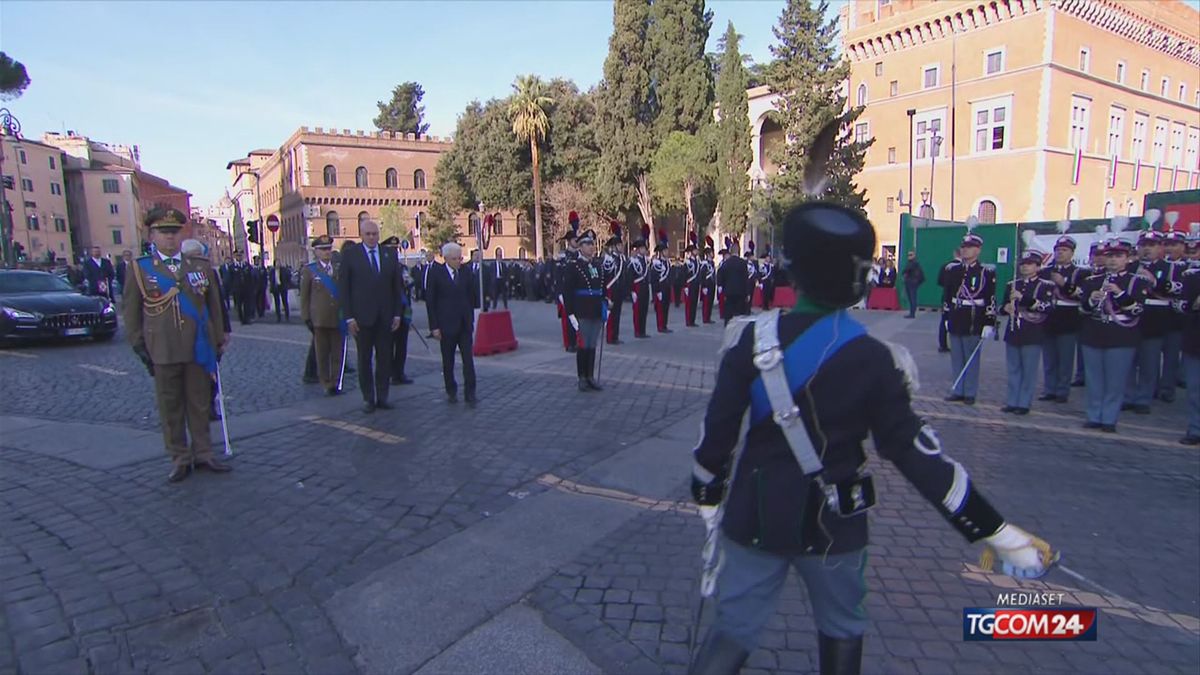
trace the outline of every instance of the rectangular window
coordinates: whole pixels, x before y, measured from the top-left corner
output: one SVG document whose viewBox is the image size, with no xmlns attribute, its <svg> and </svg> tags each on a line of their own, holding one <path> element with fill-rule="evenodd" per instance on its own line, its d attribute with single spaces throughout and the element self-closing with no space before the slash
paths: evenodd
<svg viewBox="0 0 1200 675">
<path fill-rule="evenodd" d="M 1068 146 L 1070 150 L 1081 149 L 1087 151 L 1088 130 L 1090 119 L 1090 100 L 1080 96 L 1072 96 L 1072 105 Z"/>
<path fill-rule="evenodd" d="M 52 171 L 56 169 L 56 162 L 55 158 L 52 156 L 48 158 L 49 162 L 49 167 Z"/>
<path fill-rule="evenodd" d="M 858 123 L 855 125 L 854 142 L 857 143 L 866 143 L 870 140 L 869 129 L 869 123 Z"/>
<path fill-rule="evenodd" d="M 1141 72 L 1140 89 L 1143 91 L 1148 91 L 1150 79 L 1150 74 L 1149 70 L 1144 70 Z"/>
<path fill-rule="evenodd" d="M 109 206 L 110 214 L 115 215 L 119 214 L 119 205 L 115 203 L 111 203 Z"/>
<path fill-rule="evenodd" d="M 1185 150 L 1185 167 L 1190 171 L 1196 168 L 1200 159 L 1200 128 L 1193 127 L 1188 129 L 1187 134 L 1187 140 Z"/>
<path fill-rule="evenodd" d="M 103 179 L 103 193 L 116 194 L 120 192 L 119 185 L 119 181 L 116 179 Z"/>
<path fill-rule="evenodd" d="M 979 102 L 972 105 L 975 143 L 974 152 L 985 152 L 1008 149 L 1009 130 L 1011 122 L 1011 96 L 1005 98 Z"/>
<path fill-rule="evenodd" d="M 888 147 L 888 164 L 896 164 L 896 147 Z"/>
<path fill-rule="evenodd" d="M 996 74 L 1002 72 L 1004 68 L 1004 57 L 1005 55 L 1003 50 L 997 49 L 987 53 L 985 57 L 985 73 L 989 75 Z"/>
<path fill-rule="evenodd" d="M 883 62 L 875 62 L 875 76 L 883 76 Z"/>
<path fill-rule="evenodd" d="M 1160 82 L 1160 96 L 1164 98 L 1168 96 L 1169 84 L 1169 78 L 1163 77 Z"/>
<path fill-rule="evenodd" d="M 23 203 L 26 208 L 35 209 L 37 208 L 37 205 L 35 201 L 30 201 L 28 200 Z"/>
<path fill-rule="evenodd" d="M 1107 151 L 1106 156 L 1111 157 L 1115 156 L 1120 158 L 1123 139 L 1125 116 L 1126 113 L 1125 109 L 1117 106 L 1111 106 L 1110 111 L 1107 141 Z"/>
<path fill-rule="evenodd" d="M 914 141 L 914 159 L 918 160 L 927 159 L 936 149 L 936 157 L 941 158 L 945 157 L 946 146 L 943 134 L 947 112 L 945 108 L 921 113 L 914 117 L 915 124 Z"/>
<path fill-rule="evenodd" d="M 1180 83 L 1178 90 L 1178 99 L 1181 103 L 1186 101 L 1186 95 L 1187 87 L 1186 83 Z"/>
<path fill-rule="evenodd" d="M 1090 49 L 1086 48 L 1081 48 L 1079 54 L 1079 70 L 1085 73 L 1089 72 L 1090 66 Z"/>
<path fill-rule="evenodd" d="M 60 217 L 54 217 L 55 232 L 66 232 L 67 228 L 65 219 Z"/>
<path fill-rule="evenodd" d="M 40 224 L 38 220 L 38 216 L 35 214 L 28 214 L 27 217 L 27 225 L 29 230 L 37 231 L 40 230 Z"/>
<path fill-rule="evenodd" d="M 933 65 L 931 66 L 926 66 L 923 70 L 923 88 L 926 89 L 934 88 L 939 85 L 940 77 L 940 65 Z"/>
<path fill-rule="evenodd" d="M 27 164 L 27 158 L 25 150 L 18 149 L 18 156 L 20 164 Z"/>
<path fill-rule="evenodd" d="M 892 80 L 889 85 L 889 96 L 894 97 L 898 95 L 898 80 Z"/>
<path fill-rule="evenodd" d="M 1185 133 L 1185 124 L 1177 122 L 1171 126 L 1170 149 L 1170 165 L 1177 166 L 1182 166 L 1183 162 L 1183 153 Z"/>
<path fill-rule="evenodd" d="M 1132 159 L 1137 160 L 1145 158 L 1145 149 L 1149 124 L 1149 114 L 1139 113 L 1135 117 L 1133 124 L 1133 129 L 1131 145 L 1131 151 Z"/>
<path fill-rule="evenodd" d="M 112 241 L 114 245 L 122 245 L 122 234 L 121 230 L 114 229 L 112 232 Z"/>
<path fill-rule="evenodd" d="M 60 184 L 56 183 L 50 183 L 50 191 L 52 195 L 62 195 L 62 189 Z"/>
<path fill-rule="evenodd" d="M 31 179 L 25 178 L 21 179 L 22 190 L 25 191 L 30 192 L 34 190 L 34 187 Z"/>
<path fill-rule="evenodd" d="M 1116 66 L 1116 81 L 1120 84 L 1125 84 L 1126 63 L 1122 62 L 1118 62 Z"/>
<path fill-rule="evenodd" d="M 1168 130 L 1168 121 L 1159 117 L 1155 122 L 1151 160 L 1153 163 L 1160 164 L 1164 162 L 1166 157 L 1166 146 Z"/>
<path fill-rule="evenodd" d="M 893 213 L 895 209 L 895 197 L 886 197 L 886 213 Z"/>
</svg>

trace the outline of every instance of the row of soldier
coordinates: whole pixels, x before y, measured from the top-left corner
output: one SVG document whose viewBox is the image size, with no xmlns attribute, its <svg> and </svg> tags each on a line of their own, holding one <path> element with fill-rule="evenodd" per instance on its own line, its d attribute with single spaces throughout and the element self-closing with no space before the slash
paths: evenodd
<svg viewBox="0 0 1200 675">
<path fill-rule="evenodd" d="M 1093 243 L 1087 266 L 1075 264 L 1076 239 L 1064 235 L 1056 240 L 1052 259 L 1047 262 L 1039 251 L 1026 251 L 1018 262 L 1018 275 L 1004 288 L 998 305 L 995 271 L 978 263 L 983 240 L 973 233 L 963 238 L 957 258 L 942 268 L 937 282 L 943 287 L 942 322 L 948 337 L 954 383 L 946 400 L 974 405 L 978 391 L 981 340 L 999 336 L 1001 317 L 1008 317 L 1006 330 L 1007 394 L 1003 412 L 1023 415 L 1030 412 L 1040 369 L 1043 383 L 1039 402 L 1067 403 L 1072 385 L 1085 387 L 1086 428 L 1115 433 L 1121 411 L 1150 414 L 1152 401 L 1172 403 L 1180 386 L 1186 387 L 1188 427 L 1180 443 L 1200 445 L 1200 245 L 1200 241 L 1177 232 L 1142 231 L 1135 246 L 1117 237 Z"/>
</svg>

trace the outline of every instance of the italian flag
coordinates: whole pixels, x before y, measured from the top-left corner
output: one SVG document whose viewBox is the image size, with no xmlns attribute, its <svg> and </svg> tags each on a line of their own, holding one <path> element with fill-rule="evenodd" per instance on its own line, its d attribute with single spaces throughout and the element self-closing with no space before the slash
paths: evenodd
<svg viewBox="0 0 1200 675">
<path fill-rule="evenodd" d="M 1139 156 L 1136 161 L 1134 174 L 1133 175 L 1132 187 L 1131 189 L 1135 191 L 1138 190 L 1140 179 L 1140 171 L 1142 166 L 1141 161 Z"/>
<path fill-rule="evenodd" d="M 1154 191 L 1158 192 L 1160 187 L 1161 167 L 1161 162 L 1155 164 L 1155 168 Z"/>
<path fill-rule="evenodd" d="M 1116 183 L 1116 178 L 1118 166 L 1118 159 L 1116 155 L 1112 155 L 1110 159 L 1108 188 L 1114 188 Z"/>
<path fill-rule="evenodd" d="M 1072 184 L 1076 185 L 1079 184 L 1081 172 L 1082 158 L 1082 148 L 1077 148 L 1075 153 L 1074 164 L 1072 174 Z"/>
</svg>

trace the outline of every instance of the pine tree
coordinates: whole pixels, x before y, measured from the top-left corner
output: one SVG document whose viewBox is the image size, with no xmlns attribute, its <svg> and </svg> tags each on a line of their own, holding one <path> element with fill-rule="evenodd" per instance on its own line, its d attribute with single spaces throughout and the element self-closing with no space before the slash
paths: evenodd
<svg viewBox="0 0 1200 675">
<path fill-rule="evenodd" d="M 649 190 L 648 173 L 655 146 L 653 124 L 656 112 L 653 100 L 652 81 L 652 54 L 647 38 L 651 6 L 649 0 L 614 0 L 614 28 L 604 66 L 604 77 L 597 100 L 597 139 L 600 151 L 595 188 L 600 202 L 615 211 L 625 211 L 637 206 L 644 222 L 653 226 L 653 209 Z"/>
<path fill-rule="evenodd" d="M 425 91 L 418 82 L 406 82 L 396 86 L 393 90 L 391 99 L 387 102 L 377 102 L 379 113 L 373 122 L 379 130 L 403 134 L 412 133 L 418 136 L 425 134 L 429 126 L 424 120 L 424 107 L 421 102 Z"/>
<path fill-rule="evenodd" d="M 705 0 L 654 0 L 651 11 L 651 20 L 647 35 L 653 58 L 652 74 L 657 115 L 655 122 L 656 140 L 662 144 L 672 132 L 679 131 L 696 134 L 712 121 L 713 83 L 712 71 L 705 52 L 711 26 L 712 14 L 705 11 Z"/>
<path fill-rule="evenodd" d="M 808 160 L 806 150 L 822 126 L 845 110 L 847 101 L 839 89 L 849 74 L 849 63 L 836 55 L 837 26 L 835 19 L 824 20 L 828 4 L 827 0 L 820 0 L 816 7 L 808 0 L 789 0 L 773 32 L 777 42 L 771 48 L 774 60 L 767 69 L 766 78 L 771 90 L 779 96 L 776 106 L 780 123 L 789 141 L 781 146 L 777 160 L 781 173 L 772 183 L 777 198 L 786 201 L 801 201 L 806 198 L 801 188 L 803 172 Z M 837 200 L 850 207 L 862 210 L 866 204 L 865 192 L 854 183 L 854 176 L 862 169 L 866 151 L 872 142 L 856 143 L 847 135 L 862 111 L 862 106 L 848 109 L 843 117 L 843 134 L 830 165 L 831 183 L 824 197 Z"/>
<path fill-rule="evenodd" d="M 737 236 L 746 230 L 750 197 L 748 171 L 752 162 L 751 131 L 748 118 L 747 73 L 744 60 L 739 51 L 740 37 L 730 21 L 721 42 L 720 67 L 716 88 L 720 117 L 716 125 L 717 189 L 723 230 Z"/>
</svg>

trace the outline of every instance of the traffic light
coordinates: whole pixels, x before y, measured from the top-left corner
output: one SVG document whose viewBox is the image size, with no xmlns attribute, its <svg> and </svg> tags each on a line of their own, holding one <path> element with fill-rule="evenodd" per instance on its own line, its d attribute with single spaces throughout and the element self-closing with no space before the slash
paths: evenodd
<svg viewBox="0 0 1200 675">
<path fill-rule="evenodd" d="M 5 175 L 7 176 L 3 176 L 3 187 L 6 189 L 14 189 L 15 182 L 13 176 Z"/>
<path fill-rule="evenodd" d="M 247 234 L 247 238 L 249 242 L 258 244 L 260 243 L 258 221 L 254 220 L 250 220 L 246 222 Z"/>
<path fill-rule="evenodd" d="M 17 260 L 22 262 L 26 260 L 25 249 L 24 245 L 19 242 L 14 242 L 14 250 Z"/>
</svg>

